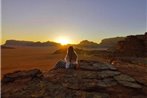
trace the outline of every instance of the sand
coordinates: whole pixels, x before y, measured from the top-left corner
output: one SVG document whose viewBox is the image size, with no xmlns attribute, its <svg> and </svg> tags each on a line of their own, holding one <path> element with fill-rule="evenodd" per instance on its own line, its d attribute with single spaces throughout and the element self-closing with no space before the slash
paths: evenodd
<svg viewBox="0 0 147 98">
<path fill-rule="evenodd" d="M 6 74 L 7 73 L 19 70 L 26 70 L 36 68 L 38 68 L 44 71 L 48 71 L 49 70 L 55 65 L 57 61 L 64 58 L 65 54 L 59 54 L 53 55 L 52 53 L 57 49 L 59 48 L 51 47 L 40 47 L 42 48 L 38 47 L 15 47 L 15 49 L 2 49 L 1 53 L 2 57 L 2 63 L 1 67 L 2 75 Z"/>
</svg>

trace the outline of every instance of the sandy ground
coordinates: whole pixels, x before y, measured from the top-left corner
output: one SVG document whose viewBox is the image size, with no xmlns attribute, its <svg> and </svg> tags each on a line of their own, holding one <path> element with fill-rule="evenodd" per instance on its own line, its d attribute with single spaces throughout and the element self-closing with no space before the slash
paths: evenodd
<svg viewBox="0 0 147 98">
<path fill-rule="evenodd" d="M 2 71 L 1 69 L 2 76 L 7 73 L 8 73 L 20 70 L 27 70 L 37 68 L 41 69 L 43 71 L 47 71 L 54 67 L 54 66 L 57 62 L 58 61 L 62 59 L 64 59 L 64 58 L 66 54 L 54 54 L 52 53 L 58 49 L 60 48 L 50 47 L 41 47 L 43 48 L 35 47 L 15 47 L 15 49 L 1 49 L 2 51 L 1 50 L 2 59 L 1 57 L 2 62 L 1 67 Z M 82 54 L 81 57 L 79 54 L 79 58 L 82 59 L 86 59 L 89 57 L 87 56 Z"/>
<path fill-rule="evenodd" d="M 18 70 L 26 70 L 35 68 L 39 68 L 44 71 L 46 71 L 50 69 L 55 65 L 57 61 L 64 58 L 64 54 L 60 54 L 52 55 L 52 53 L 58 48 L 52 47 L 48 47 L 50 48 L 44 47 L 46 48 L 30 47 L 17 47 L 14 49 L 2 49 L 2 63 L 1 67 L 2 71 L 2 75 L 4 75 L 6 73 L 12 72 Z"/>
</svg>

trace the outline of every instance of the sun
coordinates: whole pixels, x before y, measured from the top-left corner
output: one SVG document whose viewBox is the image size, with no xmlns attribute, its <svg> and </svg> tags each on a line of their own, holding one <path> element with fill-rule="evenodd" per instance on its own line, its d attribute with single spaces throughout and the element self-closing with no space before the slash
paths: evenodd
<svg viewBox="0 0 147 98">
<path fill-rule="evenodd" d="M 59 37 L 57 40 L 57 42 L 61 44 L 62 45 L 66 45 L 70 43 L 70 40 L 66 37 Z"/>
<path fill-rule="evenodd" d="M 70 42 L 68 40 L 64 39 L 60 39 L 59 42 L 61 45 L 66 45 Z"/>
</svg>

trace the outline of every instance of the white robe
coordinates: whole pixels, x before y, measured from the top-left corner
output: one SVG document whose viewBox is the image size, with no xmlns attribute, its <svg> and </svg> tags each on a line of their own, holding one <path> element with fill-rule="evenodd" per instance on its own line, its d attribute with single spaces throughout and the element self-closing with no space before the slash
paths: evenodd
<svg viewBox="0 0 147 98">
<path fill-rule="evenodd" d="M 71 62 L 69 61 L 69 57 L 66 55 L 65 59 L 64 59 L 66 63 L 65 67 L 67 70 L 70 66 L 70 64 L 78 64 L 78 58 L 77 56 L 76 61 L 71 60 Z M 75 52 L 75 54 L 76 54 L 76 53 Z"/>
</svg>

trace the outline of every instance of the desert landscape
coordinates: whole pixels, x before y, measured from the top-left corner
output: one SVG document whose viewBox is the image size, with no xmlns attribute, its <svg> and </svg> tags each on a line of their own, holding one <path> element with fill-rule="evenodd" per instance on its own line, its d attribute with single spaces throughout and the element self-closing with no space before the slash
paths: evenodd
<svg viewBox="0 0 147 98">
<path fill-rule="evenodd" d="M 0 98 L 147 98 L 147 24 L 147 13 L 146 0 L 1 0 L 1 31 L 0 35 L 1 39 L 0 43 L 1 49 L 1 60 L 0 58 L 1 66 L 1 73 L 0 80 L 1 78 Z"/>
<path fill-rule="evenodd" d="M 52 70 L 55 66 L 57 62 L 64 59 L 67 52 L 67 48 L 72 45 L 45 46 L 41 46 L 35 45 L 31 46 L 27 44 L 17 44 L 22 42 L 20 41 L 15 41 L 11 40 L 6 42 L 2 47 L 2 91 L 3 89 L 2 95 L 6 97 L 19 97 L 20 94 L 22 96 L 20 92 L 28 92 L 31 90 L 26 89 L 23 91 L 20 90 L 25 87 L 24 81 L 31 84 L 34 80 L 43 83 L 42 85 L 48 85 L 55 87 L 55 84 L 48 84 L 44 83 L 46 79 L 51 82 L 56 83 L 56 85 L 60 85 L 59 81 L 63 83 L 61 88 L 67 93 L 73 93 L 68 95 L 71 96 L 75 96 L 75 98 L 80 98 L 86 96 L 100 96 L 103 98 L 123 98 L 121 97 L 129 98 L 133 96 L 133 98 L 146 98 L 147 94 L 147 59 L 146 55 L 142 55 L 144 51 L 138 51 L 144 49 L 145 49 L 146 45 L 140 46 L 142 42 L 146 41 L 146 33 L 143 35 L 135 35 L 136 36 L 140 36 L 134 40 L 134 36 L 131 39 L 129 36 L 125 38 L 120 40 L 113 38 L 114 41 L 109 41 L 113 39 L 111 38 L 104 43 L 110 42 L 108 44 L 104 44 L 103 41 L 99 44 L 85 40 L 87 41 L 82 41 L 78 44 L 74 46 L 75 50 L 78 54 L 80 69 L 76 71 L 69 69 L 67 73 L 64 69 Z M 45 93 L 36 94 L 32 89 L 35 95 L 28 95 L 28 97 L 33 97 L 58 96 L 62 97 L 67 96 L 60 93 L 53 95 L 48 95 L 53 89 L 48 93 L 46 92 L 45 87 L 37 87 Z M 87 83 L 84 81 L 90 81 L 95 84 L 86 84 L 82 86 L 82 84 L 76 84 L 77 82 L 75 80 L 71 86 L 70 82 L 73 77 L 73 74 L 78 74 L 74 78 L 80 82 Z M 129 39 L 129 46 L 132 46 L 131 50 L 125 50 L 128 44 L 124 44 L 122 49 L 120 43 L 124 41 Z M 16 92 L 12 88 L 6 89 L 8 85 L 12 87 L 18 82 L 24 85 L 17 88 Z M 112 89 L 120 89 L 120 91 L 125 93 L 119 93 Z M 68 72 L 72 77 L 67 79 L 66 75 Z M 93 68 L 91 64 L 98 64 L 96 68 Z M 93 75 L 98 75 L 100 78 L 96 77 L 92 81 Z M 139 39 L 138 38 L 142 39 L 140 43 L 135 41 Z M 36 78 L 29 80 L 34 74 Z M 85 78 L 86 77 L 91 80 L 84 80 L 83 73 Z M 99 81 L 102 81 L 105 83 L 106 84 L 100 84 Z M 30 84 L 31 88 L 35 88 L 36 87 Z M 99 87 L 105 90 L 99 91 Z M 17 93 L 18 90 L 19 94 L 10 94 L 11 93 Z M 72 92 L 79 89 L 81 91 Z M 65 83 L 64 80 L 70 81 Z M 58 92 L 61 90 L 54 89 Z M 117 80 L 121 78 L 125 80 Z M 79 93 L 77 96 L 73 94 Z M 120 86 L 121 85 L 125 86 L 125 88 Z M 118 82 L 111 82 L 116 80 Z M 40 80 L 39 77 L 44 79 Z M 40 85 L 42 84 L 33 84 L 36 85 Z M 110 65 L 107 70 L 107 66 Z M 96 82 L 95 79 L 99 79 Z M 70 89 L 72 91 L 66 91 Z M 98 91 L 100 93 L 94 93 Z M 95 73 L 97 70 L 98 74 Z M 107 82 L 104 81 L 106 79 Z M 90 91 L 91 93 L 87 93 Z M 85 70 L 85 72 L 82 71 Z M 146 49 L 145 52 L 146 54 Z M 94 98 L 96 97 L 91 97 Z"/>
</svg>

